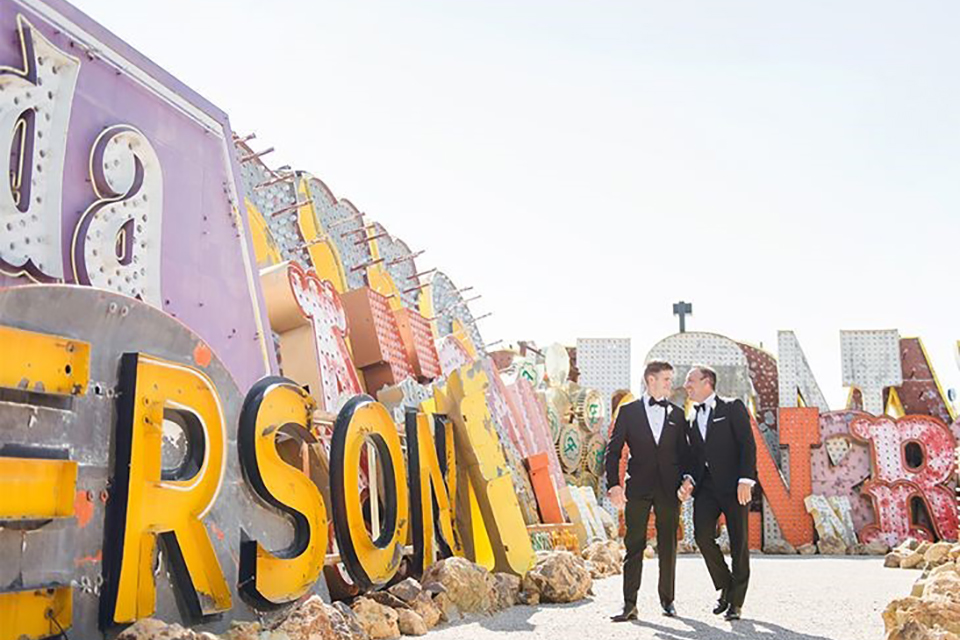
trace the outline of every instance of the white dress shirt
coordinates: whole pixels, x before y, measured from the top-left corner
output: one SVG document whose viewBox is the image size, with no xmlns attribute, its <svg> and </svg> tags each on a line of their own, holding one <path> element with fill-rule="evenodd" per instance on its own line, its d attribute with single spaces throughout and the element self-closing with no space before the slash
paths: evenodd
<svg viewBox="0 0 960 640">
<path fill-rule="evenodd" d="M 700 433 L 704 442 L 706 441 L 708 425 L 708 420 L 716 404 L 716 394 L 714 392 L 704 400 L 697 412 L 696 418 Z"/>
<path fill-rule="evenodd" d="M 666 414 L 666 408 L 655 404 L 652 407 L 649 402 L 651 395 L 644 393 L 641 400 L 645 409 L 649 425 L 655 441 L 658 445 L 665 422 Z"/>
<path fill-rule="evenodd" d="M 708 422 L 716 405 L 716 394 L 714 392 L 704 400 L 697 412 L 696 418 L 699 430 L 704 442 L 706 442 L 708 427 Z M 753 487 L 755 480 L 748 478 L 740 478 L 738 482 L 747 484 Z"/>
</svg>

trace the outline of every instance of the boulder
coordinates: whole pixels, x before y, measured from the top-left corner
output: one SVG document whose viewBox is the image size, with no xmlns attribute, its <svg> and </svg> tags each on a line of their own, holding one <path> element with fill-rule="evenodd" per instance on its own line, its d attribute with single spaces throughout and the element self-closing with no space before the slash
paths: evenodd
<svg viewBox="0 0 960 640">
<path fill-rule="evenodd" d="M 494 578 L 495 608 L 498 610 L 503 610 L 514 606 L 517 602 L 521 586 L 521 579 L 516 575 L 504 573 L 495 573 Z"/>
<path fill-rule="evenodd" d="M 260 640 L 262 634 L 266 635 L 269 632 L 263 632 L 260 622 L 248 622 L 234 621 L 228 631 L 222 635 L 223 640 Z"/>
<path fill-rule="evenodd" d="M 928 549 L 932 546 L 932 543 L 928 541 L 923 541 L 918 544 L 914 550 L 915 551 L 924 555 Z"/>
<path fill-rule="evenodd" d="M 763 552 L 767 554 L 784 555 L 793 555 L 797 554 L 797 549 L 787 541 L 782 539 L 772 540 L 763 546 Z"/>
<path fill-rule="evenodd" d="M 950 570 L 936 571 L 931 571 L 925 582 L 921 596 L 924 600 L 943 599 L 951 601 L 960 605 L 960 574 L 955 570 Z M 953 565 L 942 565 L 948 568 Z"/>
<path fill-rule="evenodd" d="M 620 574 L 622 570 L 622 555 L 618 543 L 612 540 L 593 543 L 583 550 L 582 557 L 587 562 L 593 578 L 600 578 Z"/>
<path fill-rule="evenodd" d="M 919 569 L 923 569 L 924 559 L 924 555 L 918 551 L 914 551 L 907 555 L 902 557 L 900 567 L 904 569 L 910 569 L 914 568 Z"/>
<path fill-rule="evenodd" d="M 823 555 L 845 555 L 847 550 L 847 545 L 842 539 L 835 537 L 823 537 L 818 542 L 818 550 Z"/>
<path fill-rule="evenodd" d="M 900 568 L 904 556 L 903 556 L 896 552 L 890 552 L 885 556 L 884 566 L 894 568 Z"/>
<path fill-rule="evenodd" d="M 945 633 L 960 634 L 960 604 L 946 599 L 923 599 L 912 596 L 892 601 L 882 615 L 888 640 L 917 640 L 927 638 L 936 638 L 940 639 L 951 638 Z"/>
<path fill-rule="evenodd" d="M 869 555 L 869 551 L 867 545 L 862 543 L 857 543 L 848 546 L 846 551 L 847 555 L 861 556 L 865 555 Z"/>
<path fill-rule="evenodd" d="M 652 559 L 656 557 L 656 551 L 655 547 L 651 546 L 647 546 L 644 551 L 644 558 L 648 559 Z"/>
<path fill-rule="evenodd" d="M 428 628 L 420 615 L 413 611 L 408 609 L 402 609 L 398 611 L 398 624 L 400 632 L 404 635 L 411 636 L 421 636 L 427 634 Z"/>
<path fill-rule="evenodd" d="M 949 554 L 950 559 L 955 560 L 960 556 L 960 544 L 954 544 L 951 548 Z"/>
<path fill-rule="evenodd" d="M 924 553 L 924 559 L 928 566 L 935 567 L 945 563 L 950 560 L 949 556 L 952 544 L 948 542 L 939 542 L 930 546 Z"/>
<path fill-rule="evenodd" d="M 440 612 L 440 620 L 444 622 L 449 622 L 460 617 L 460 613 L 457 607 L 445 591 L 434 596 L 432 600 Z"/>
<path fill-rule="evenodd" d="M 274 631 L 284 633 L 292 640 L 335 640 L 340 636 L 335 629 L 331 616 L 335 616 L 339 619 L 341 615 L 333 606 L 325 603 L 320 597 L 313 595 L 300 604 L 292 608 L 288 615 L 275 627 Z"/>
<path fill-rule="evenodd" d="M 682 540 L 678 542 L 677 550 L 679 554 L 688 554 L 697 553 L 698 549 L 694 543 L 688 542 L 686 540 Z"/>
<path fill-rule="evenodd" d="M 335 611 L 331 613 L 331 622 L 338 637 L 344 640 L 369 640 L 369 637 L 353 610 L 343 602 L 338 601 L 333 603 L 332 607 Z"/>
<path fill-rule="evenodd" d="M 797 548 L 798 553 L 801 555 L 815 555 L 817 552 L 817 548 L 815 544 L 811 543 L 806 543 Z"/>
<path fill-rule="evenodd" d="M 523 591 L 539 593 L 541 602 L 565 603 L 578 601 L 586 597 L 592 588 L 592 579 L 582 559 L 567 551 L 555 551 L 539 561 L 523 578 Z"/>
<path fill-rule="evenodd" d="M 371 640 L 381 640 L 391 638 L 396 638 L 400 636 L 399 623 L 399 615 L 397 611 L 366 597 L 361 597 L 354 602 L 351 607 L 357 618 L 358 622 Z"/>
<path fill-rule="evenodd" d="M 439 607 L 429 593 L 425 592 L 421 592 L 414 601 L 410 603 L 411 608 L 419 615 L 429 630 L 434 627 L 440 622 L 442 614 Z"/>
<path fill-rule="evenodd" d="M 419 582 L 413 578 L 408 578 L 394 585 L 388 589 L 389 593 L 404 602 L 409 604 L 416 600 L 423 591 L 423 588 Z"/>
<path fill-rule="evenodd" d="M 519 595 L 518 600 L 519 604 L 530 606 L 535 606 L 540 604 L 540 594 L 537 592 L 531 592 L 521 591 Z"/>
<path fill-rule="evenodd" d="M 175 623 L 169 624 L 153 618 L 145 618 L 126 628 L 117 636 L 117 640 L 203 640 L 216 637 L 206 633 L 201 634 Z"/>
<path fill-rule="evenodd" d="M 439 561 L 431 566 L 424 572 L 423 583 L 437 582 L 445 588 L 444 594 L 461 613 L 486 613 L 492 610 L 495 602 L 494 581 L 492 574 L 483 567 L 463 558 L 451 557 Z"/>
<path fill-rule="evenodd" d="M 382 605 L 395 609 L 409 609 L 409 605 L 401 599 L 386 591 L 372 591 L 365 594 L 365 596 Z"/>
</svg>

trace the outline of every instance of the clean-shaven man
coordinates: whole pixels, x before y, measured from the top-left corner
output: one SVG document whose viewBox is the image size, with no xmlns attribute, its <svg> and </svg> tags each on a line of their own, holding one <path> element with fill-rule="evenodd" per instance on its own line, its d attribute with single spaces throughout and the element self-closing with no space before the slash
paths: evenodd
<svg viewBox="0 0 960 640">
<path fill-rule="evenodd" d="M 717 373 L 711 367 L 700 365 L 692 368 L 687 375 L 684 387 L 688 396 L 695 404 L 695 413 L 688 427 L 688 437 L 693 455 L 693 482 L 695 539 L 704 559 L 715 587 L 721 593 L 713 613 L 731 620 L 739 620 L 749 581 L 748 514 L 752 491 L 757 479 L 756 460 L 756 446 L 747 409 L 742 401 L 720 398 L 716 393 Z M 716 539 L 717 524 L 721 513 L 725 516 L 730 542 L 732 569 L 728 567 Z"/>
<path fill-rule="evenodd" d="M 640 585 L 649 516 L 651 509 L 655 512 L 659 563 L 659 594 L 663 615 L 675 617 L 674 592 L 680 495 L 687 496 L 692 488 L 691 480 L 683 478 L 691 463 L 684 411 L 667 400 L 673 388 L 673 368 L 668 362 L 654 361 L 647 364 L 644 373 L 646 391 L 641 398 L 621 405 L 606 452 L 605 463 L 609 499 L 619 509 L 625 509 L 626 534 L 625 538 L 626 554 L 623 565 L 623 612 L 612 617 L 616 623 L 637 619 L 637 595 Z M 630 454 L 626 477 L 626 489 L 619 484 L 619 462 L 625 442 L 629 447 Z"/>
</svg>

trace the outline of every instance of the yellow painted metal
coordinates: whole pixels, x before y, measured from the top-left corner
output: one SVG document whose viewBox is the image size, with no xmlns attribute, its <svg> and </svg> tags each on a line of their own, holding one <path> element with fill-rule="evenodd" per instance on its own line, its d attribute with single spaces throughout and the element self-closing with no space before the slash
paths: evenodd
<svg viewBox="0 0 960 640">
<path fill-rule="evenodd" d="M 458 436 L 457 453 L 471 479 L 494 554 L 496 570 L 522 575 L 534 565 L 535 556 L 513 484 L 512 473 L 506 461 L 486 400 L 486 389 L 490 383 L 481 362 L 461 368 L 451 375 L 447 386 L 449 395 L 459 401 L 459 410 L 451 414 Z"/>
<path fill-rule="evenodd" d="M 256 261 L 259 269 L 275 265 L 283 261 L 279 247 L 262 214 L 249 199 L 244 199 L 249 223 Z"/>
<path fill-rule="evenodd" d="M 490 571 L 494 570 L 496 566 L 496 559 L 491 538 L 487 530 L 477 493 L 474 487 L 473 482 L 469 475 L 465 474 L 465 491 L 469 508 L 469 517 L 467 521 L 470 531 L 473 558 L 467 558 Z"/>
<path fill-rule="evenodd" d="M 411 491 L 419 491 L 422 508 L 424 568 L 432 563 L 436 551 L 434 510 L 432 506 L 435 498 L 441 534 L 455 555 L 462 556 L 462 551 L 453 530 L 453 518 L 454 514 L 448 486 L 442 474 L 434 437 L 432 433 L 433 417 L 423 413 L 417 413 L 417 434 L 418 456 L 420 464 L 419 487 L 411 487 Z M 448 468 L 455 468 L 455 458 L 450 466 L 450 457 L 456 449 L 447 446 L 447 456 Z M 445 443 L 449 443 L 452 435 L 452 424 L 447 420 Z"/>
<path fill-rule="evenodd" d="M 901 401 L 895 388 L 889 388 L 889 393 L 886 407 L 885 408 L 885 414 L 896 419 L 905 416 L 905 411 Z"/>
<path fill-rule="evenodd" d="M 409 514 L 407 480 L 403 454 L 397 429 L 388 411 L 380 403 L 370 402 L 356 409 L 350 422 L 345 442 L 343 467 L 347 473 L 356 473 L 360 468 L 360 460 L 369 438 L 375 437 L 381 440 L 392 463 L 395 506 L 397 515 L 394 529 L 382 546 L 377 546 L 367 530 L 363 515 L 359 483 L 355 481 L 344 481 L 344 499 L 351 542 L 364 572 L 373 584 L 386 584 L 398 570 L 404 544 L 408 538 Z"/>
<path fill-rule="evenodd" d="M 302 470 L 283 461 L 276 447 L 276 437 L 281 427 L 287 424 L 295 424 L 309 430 L 316 403 L 301 387 L 290 384 L 279 384 L 269 389 L 264 396 L 256 420 L 256 437 L 255 448 L 258 467 L 266 487 L 275 499 L 303 515 L 310 528 L 309 543 L 302 553 L 294 557 L 278 557 L 257 543 L 256 556 L 256 590 L 263 597 L 277 604 L 292 601 L 307 593 L 322 573 L 328 540 L 328 525 L 324 500 L 317 486 Z"/>
<path fill-rule="evenodd" d="M 174 531 L 190 579 L 198 595 L 205 616 L 231 608 L 231 595 L 207 531 L 202 519 L 212 507 L 217 497 L 226 467 L 226 427 L 219 396 L 211 380 L 197 369 L 139 353 L 136 368 L 136 391 L 134 395 L 132 424 L 117 427 L 131 429 L 131 447 L 124 540 L 116 606 L 112 616 L 115 622 L 124 623 L 151 616 L 155 612 L 156 590 L 153 567 L 157 534 Z M 202 462 L 196 476 L 180 480 L 161 480 L 161 448 L 165 407 L 193 415 L 200 422 L 204 436 Z"/>
<path fill-rule="evenodd" d="M 74 515 L 74 504 L 78 466 L 76 462 L 63 460 L 8 457 L 0 457 L 0 520 L 32 520 L 70 517 Z"/>
<path fill-rule="evenodd" d="M 86 342 L 49 334 L 33 332 L 0 325 L 0 387 L 21 388 L 52 394 L 65 395 L 84 395 L 88 384 L 90 365 L 90 345 Z"/>
<path fill-rule="evenodd" d="M 52 587 L 46 588 L 4 593 L 0 593 L 0 640 L 34 640 L 58 635 L 72 625 L 72 590 L 68 587 Z"/>
<path fill-rule="evenodd" d="M 439 334 L 437 325 L 437 321 L 435 317 L 435 308 L 433 303 L 432 284 L 427 284 L 421 289 L 418 301 L 419 309 L 419 313 L 425 318 L 429 319 L 431 330 L 435 342 Z"/>
<path fill-rule="evenodd" d="M 347 292 L 346 272 L 336 246 L 329 238 L 327 230 L 323 229 L 313 203 L 310 199 L 309 177 L 302 177 L 298 184 L 298 189 L 300 201 L 309 203 L 298 209 L 298 226 L 302 237 L 307 245 L 307 249 L 311 259 L 313 268 L 321 279 L 330 281 L 339 294 Z"/>
<path fill-rule="evenodd" d="M 474 344 L 469 332 L 465 328 L 459 319 L 454 319 L 452 323 L 452 334 L 464 347 L 471 359 L 475 361 L 478 357 L 478 353 L 477 346 Z"/>
</svg>

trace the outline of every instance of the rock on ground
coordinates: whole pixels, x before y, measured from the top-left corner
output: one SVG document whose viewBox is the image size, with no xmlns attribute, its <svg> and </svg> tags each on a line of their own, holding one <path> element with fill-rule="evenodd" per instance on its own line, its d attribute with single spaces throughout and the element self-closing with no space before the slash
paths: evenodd
<svg viewBox="0 0 960 640">
<path fill-rule="evenodd" d="M 420 615 L 413 611 L 408 609 L 402 609 L 398 611 L 398 624 L 400 632 L 404 635 L 413 636 L 417 636 L 426 635 L 428 628 Z"/>
<path fill-rule="evenodd" d="M 356 615 L 359 623 L 371 640 L 380 640 L 400 637 L 398 612 L 391 608 L 380 604 L 366 597 L 361 597 L 354 602 L 351 608 Z"/>
<path fill-rule="evenodd" d="M 489 613 L 494 607 L 497 598 L 494 591 L 495 581 L 491 573 L 484 568 L 463 558 L 451 557 L 439 561 L 432 565 L 423 574 L 423 584 L 434 582 L 441 584 L 445 590 L 444 596 L 460 611 L 466 613 Z"/>
<path fill-rule="evenodd" d="M 145 618 L 125 629 L 117 636 L 117 640 L 215 640 L 216 636 L 203 632 L 197 632 L 175 623 L 167 623 L 151 618 Z"/>
<path fill-rule="evenodd" d="M 495 601 L 494 605 L 497 610 L 504 610 L 516 605 L 519 595 L 521 587 L 521 579 L 517 576 L 505 573 L 496 573 L 494 576 L 494 585 Z"/>
<path fill-rule="evenodd" d="M 523 591 L 527 593 L 538 593 L 542 602 L 566 603 L 581 600 L 590 593 L 593 580 L 582 559 L 569 552 L 563 551 L 556 551 L 539 560 L 533 569 L 528 572 L 523 580 Z"/>
<path fill-rule="evenodd" d="M 581 555 L 587 563 L 593 578 L 600 578 L 622 573 L 622 556 L 619 544 L 615 541 L 602 541 L 593 543 L 583 550 Z"/>
</svg>

